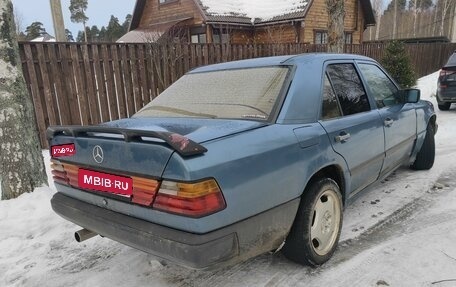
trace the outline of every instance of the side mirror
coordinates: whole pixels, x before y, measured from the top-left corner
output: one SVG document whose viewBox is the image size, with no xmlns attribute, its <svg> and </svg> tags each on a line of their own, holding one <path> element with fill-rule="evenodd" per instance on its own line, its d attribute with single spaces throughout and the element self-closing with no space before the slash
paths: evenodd
<svg viewBox="0 0 456 287">
<path fill-rule="evenodd" d="M 417 103 L 420 99 L 420 90 L 418 89 L 411 89 L 413 88 L 409 89 L 402 90 L 403 94 L 404 103 Z"/>
</svg>

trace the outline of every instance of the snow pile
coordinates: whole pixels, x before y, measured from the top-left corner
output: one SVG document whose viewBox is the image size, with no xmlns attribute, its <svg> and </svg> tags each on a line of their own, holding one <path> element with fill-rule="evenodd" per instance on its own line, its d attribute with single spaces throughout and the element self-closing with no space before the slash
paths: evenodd
<svg viewBox="0 0 456 287">
<path fill-rule="evenodd" d="M 417 80 L 417 86 L 421 91 L 421 98 L 426 100 L 430 100 L 435 97 L 435 95 L 437 88 L 437 81 L 440 71 L 437 71 L 437 72 L 421 78 Z"/>
<path fill-rule="evenodd" d="M 275 17 L 292 13 L 304 11 L 308 1 L 304 0 L 283 0 L 279 1 L 273 0 L 200 0 L 204 7 L 207 8 L 207 12 L 211 15 L 216 16 L 239 16 L 251 18 L 252 22 L 256 19 L 260 19 L 264 21 L 270 20 Z"/>
</svg>

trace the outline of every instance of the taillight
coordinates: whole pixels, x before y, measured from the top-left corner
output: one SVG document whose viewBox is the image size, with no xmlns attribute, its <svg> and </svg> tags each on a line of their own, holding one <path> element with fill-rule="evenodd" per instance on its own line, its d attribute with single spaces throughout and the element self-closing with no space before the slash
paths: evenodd
<svg viewBox="0 0 456 287">
<path fill-rule="evenodd" d="M 455 73 L 456 71 L 441 69 L 440 73 L 440 77 L 445 76 L 451 75 Z"/>
<path fill-rule="evenodd" d="M 132 177 L 133 181 L 133 191 L 132 202 L 138 204 L 145 206 L 149 206 L 151 205 L 157 191 L 159 185 L 158 181 L 150 179 L 136 177 Z"/>
<path fill-rule="evenodd" d="M 51 167 L 52 171 L 51 172 L 53 176 L 53 180 L 59 184 L 70 185 L 77 187 L 78 185 L 78 167 L 74 165 L 61 163 L 60 161 L 53 159 L 51 161 Z"/>
<path fill-rule="evenodd" d="M 198 218 L 212 214 L 225 208 L 226 204 L 221 191 L 217 183 L 214 179 L 207 180 L 195 183 L 181 183 L 169 181 L 163 181 L 160 186 L 159 181 L 151 179 L 133 176 L 133 188 L 131 202 L 144 206 L 151 207 L 158 210 L 181 215 Z M 61 162 L 52 158 L 51 165 L 53 179 L 56 183 L 79 188 L 78 178 L 79 170 L 78 166 Z"/>
<path fill-rule="evenodd" d="M 68 185 L 68 183 L 69 181 L 63 166 L 63 164 L 58 161 L 54 160 L 51 160 L 51 172 L 53 176 L 53 180 L 58 183 L 61 184 Z"/>
<path fill-rule="evenodd" d="M 152 208 L 163 211 L 188 216 L 198 218 L 212 214 L 225 208 L 226 204 L 221 191 L 218 185 L 214 179 L 210 179 L 202 182 L 194 183 L 182 183 L 167 181 L 163 181 L 158 192 Z"/>
</svg>

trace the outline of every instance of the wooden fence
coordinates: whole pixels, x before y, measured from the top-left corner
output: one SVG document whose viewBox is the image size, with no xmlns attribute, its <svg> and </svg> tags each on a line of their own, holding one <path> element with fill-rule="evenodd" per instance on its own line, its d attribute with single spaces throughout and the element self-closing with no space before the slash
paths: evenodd
<svg viewBox="0 0 456 287">
<path fill-rule="evenodd" d="M 198 66 L 235 60 L 268 56 L 296 54 L 314 52 L 324 52 L 327 48 L 323 45 L 295 44 L 246 45 L 218 45 L 214 44 L 200 45 L 191 44 L 187 45 L 119 44 L 41 43 L 21 42 L 20 48 L 23 70 L 29 90 L 33 98 L 42 147 L 47 147 L 45 131 L 49 125 L 90 125 L 131 116 L 189 70 Z M 438 44 L 407 44 L 407 50 L 411 57 L 413 67 L 418 76 L 426 75 L 439 69 L 456 48 L 456 44 Z M 346 46 L 346 52 L 364 55 L 380 60 L 383 56 L 386 44 L 351 45 Z"/>
</svg>

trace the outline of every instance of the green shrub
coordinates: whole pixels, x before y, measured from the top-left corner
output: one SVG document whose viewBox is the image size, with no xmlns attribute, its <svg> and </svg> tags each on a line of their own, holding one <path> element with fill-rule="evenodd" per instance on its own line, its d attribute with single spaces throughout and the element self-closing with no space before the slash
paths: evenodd
<svg viewBox="0 0 456 287">
<path fill-rule="evenodd" d="M 409 57 L 405 49 L 405 45 L 399 41 L 391 41 L 387 46 L 384 56 L 381 62 L 383 66 L 401 87 L 406 88 L 414 86 L 416 83 L 416 76 L 411 65 Z"/>
</svg>

